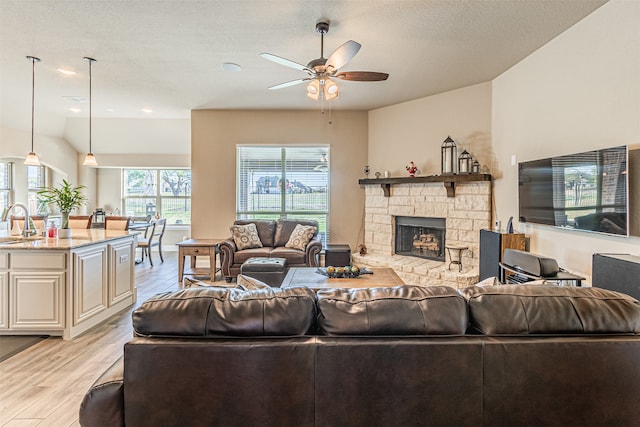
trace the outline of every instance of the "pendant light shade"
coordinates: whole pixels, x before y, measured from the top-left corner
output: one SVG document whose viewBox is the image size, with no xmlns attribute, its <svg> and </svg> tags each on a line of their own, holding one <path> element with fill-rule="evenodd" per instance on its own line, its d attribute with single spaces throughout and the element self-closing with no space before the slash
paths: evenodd
<svg viewBox="0 0 640 427">
<path fill-rule="evenodd" d="M 89 62 L 89 151 L 84 160 L 83 163 L 84 166 L 96 167 L 98 165 L 95 157 L 92 151 L 92 63 L 97 61 L 95 59 L 88 57 L 84 57 L 85 60 Z"/>
<path fill-rule="evenodd" d="M 34 150 L 34 121 L 35 87 L 35 63 L 40 61 L 40 59 L 36 57 L 32 56 L 26 56 L 32 63 L 32 91 L 31 126 L 31 152 L 26 156 L 24 164 L 31 166 L 39 166 L 40 164 L 39 159 Z"/>
</svg>

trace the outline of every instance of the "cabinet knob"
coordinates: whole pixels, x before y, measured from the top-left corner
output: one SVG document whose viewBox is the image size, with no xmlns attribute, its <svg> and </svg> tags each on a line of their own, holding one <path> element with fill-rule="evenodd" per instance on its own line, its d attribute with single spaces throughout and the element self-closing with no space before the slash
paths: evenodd
<svg viewBox="0 0 640 427">
<path fill-rule="evenodd" d="M 200 251 L 197 249 L 195 249 L 194 252 L 197 253 Z"/>
</svg>

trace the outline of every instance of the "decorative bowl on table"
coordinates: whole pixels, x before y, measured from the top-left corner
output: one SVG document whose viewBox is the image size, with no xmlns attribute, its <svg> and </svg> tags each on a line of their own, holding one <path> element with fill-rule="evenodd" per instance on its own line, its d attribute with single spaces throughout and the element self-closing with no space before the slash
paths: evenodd
<svg viewBox="0 0 640 427">
<path fill-rule="evenodd" d="M 342 267 L 327 266 L 327 267 L 318 269 L 319 273 L 327 276 L 330 278 L 351 278 L 358 277 L 361 273 L 361 269 L 357 266 L 346 266 Z"/>
</svg>

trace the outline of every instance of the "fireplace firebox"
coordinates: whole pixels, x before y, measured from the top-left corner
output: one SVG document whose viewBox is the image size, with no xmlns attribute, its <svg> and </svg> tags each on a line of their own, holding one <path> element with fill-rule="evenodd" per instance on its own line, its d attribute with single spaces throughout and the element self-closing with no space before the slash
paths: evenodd
<svg viewBox="0 0 640 427">
<path fill-rule="evenodd" d="M 395 254 L 407 256 L 411 256 L 444 262 L 445 260 L 445 250 L 446 218 L 420 217 L 407 217 L 399 216 L 395 218 Z"/>
</svg>

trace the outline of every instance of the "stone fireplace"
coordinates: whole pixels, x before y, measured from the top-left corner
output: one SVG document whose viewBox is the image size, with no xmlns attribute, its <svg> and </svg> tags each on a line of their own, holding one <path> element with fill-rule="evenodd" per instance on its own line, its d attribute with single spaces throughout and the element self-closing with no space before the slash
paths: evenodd
<svg viewBox="0 0 640 427">
<path fill-rule="evenodd" d="M 393 268 L 407 284 L 422 285 L 446 285 L 461 289 L 478 281 L 479 230 L 491 227 L 491 200 L 492 184 L 490 180 L 456 182 L 454 193 L 441 182 L 422 182 L 418 180 L 392 178 L 390 186 L 380 185 L 375 179 L 367 180 L 365 186 L 364 242 L 368 253 L 363 256 L 357 253 L 353 256 L 355 265 Z M 396 226 L 404 221 L 403 217 L 439 219 L 444 221 L 443 238 L 437 237 L 437 233 L 424 230 L 429 227 L 418 224 L 409 234 L 410 253 L 396 248 L 396 241 L 403 238 Z M 443 247 L 448 244 L 469 246 L 462 254 L 463 270 L 459 273 L 457 267 L 449 270 L 449 254 Z M 417 256 L 415 249 L 424 256 Z M 438 248 L 434 244 L 438 239 Z"/>
<path fill-rule="evenodd" d="M 409 256 L 445 262 L 445 257 L 446 218 L 397 216 L 395 219 L 395 239 L 394 252 L 396 255 Z"/>
</svg>

